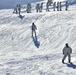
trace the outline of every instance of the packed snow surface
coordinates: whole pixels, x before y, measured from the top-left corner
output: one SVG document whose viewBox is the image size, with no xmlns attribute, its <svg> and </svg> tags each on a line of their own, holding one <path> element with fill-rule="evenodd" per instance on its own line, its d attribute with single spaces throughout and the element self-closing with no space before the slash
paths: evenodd
<svg viewBox="0 0 76 75">
<path fill-rule="evenodd" d="M 20 16 L 17 14 L 13 14 L 13 9 L 6 9 L 0 10 L 0 75 L 76 75 L 76 5 L 75 3 L 71 5 L 70 4 L 68 11 L 65 11 L 65 6 L 63 6 L 63 11 L 53 11 L 53 9 L 50 9 L 50 12 L 46 12 L 44 7 L 44 9 L 43 12 L 39 13 L 36 13 L 34 8 L 32 11 L 32 13 L 26 13 L 25 9 L 27 8 L 22 9 L 22 12 Z M 63 64 L 62 65 L 62 60 L 63 56 L 62 52 L 63 48 L 65 45 L 65 43 L 68 43 L 70 47 L 71 47 L 73 51 L 72 52 L 72 62 L 73 63 L 69 64 L 66 58 L 65 62 L 67 63 Z M 33 22 L 34 22 L 37 27 L 37 37 L 32 37 L 31 34 L 31 26 Z M 35 3 L 32 3 L 33 6 L 35 6 Z"/>
</svg>

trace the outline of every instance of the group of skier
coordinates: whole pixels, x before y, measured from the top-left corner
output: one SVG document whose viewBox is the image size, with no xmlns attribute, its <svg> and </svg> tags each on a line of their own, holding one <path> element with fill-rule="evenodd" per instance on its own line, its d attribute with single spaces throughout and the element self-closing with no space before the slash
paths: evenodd
<svg viewBox="0 0 76 75">
<path fill-rule="evenodd" d="M 58 11 L 62 11 L 62 2 L 53 2 L 52 0 L 48 0 L 48 2 L 46 4 L 46 11 L 49 11 L 51 5 L 52 7 L 53 5 L 53 10 L 56 11 L 57 10 Z M 43 3 L 39 4 L 41 3 L 37 3 L 35 8 L 36 10 L 36 12 L 42 12 L 43 8 Z M 13 13 L 19 13 L 20 16 L 21 10 L 21 5 L 19 4 L 18 3 L 14 9 Z M 31 3 L 28 3 L 26 7 L 26 11 L 27 13 L 31 13 L 31 9 L 32 9 Z M 68 1 L 67 0 L 65 3 L 65 9 L 67 12 L 69 5 Z"/>
<path fill-rule="evenodd" d="M 43 3 L 39 4 L 39 2 L 36 6 L 36 12 L 42 12 L 43 7 Z M 26 11 L 27 13 L 31 13 L 31 8 L 32 8 L 30 3 L 28 3 L 26 9 L 27 7 Z"/>
<path fill-rule="evenodd" d="M 68 58 L 68 63 L 71 63 L 71 57 L 72 49 L 68 44 L 67 42 L 65 45 L 65 46 L 62 51 L 63 55 L 64 55 L 62 59 L 62 60 L 63 65 L 65 62 L 64 61 L 67 56 Z M 31 27 L 32 33 L 32 37 L 34 37 L 34 34 L 36 38 L 36 32 L 37 28 L 35 24 L 33 22 Z"/>
<path fill-rule="evenodd" d="M 52 6 L 53 3 L 53 10 L 55 11 L 57 8 L 57 11 L 62 11 L 62 2 L 49 2 L 51 3 L 47 2 L 46 5 L 46 11 L 49 11 L 49 6 Z M 65 9 L 67 12 L 69 5 L 68 1 L 67 0 L 65 3 Z"/>
<path fill-rule="evenodd" d="M 43 3 L 39 4 L 39 2 L 36 6 L 36 12 L 42 12 L 43 7 Z"/>
<path fill-rule="evenodd" d="M 53 5 L 53 10 L 55 11 L 57 8 L 57 11 L 62 11 L 62 2 L 56 2 L 58 3 L 54 2 Z M 68 1 L 66 1 L 65 4 L 65 10 L 67 11 L 69 6 Z"/>
</svg>

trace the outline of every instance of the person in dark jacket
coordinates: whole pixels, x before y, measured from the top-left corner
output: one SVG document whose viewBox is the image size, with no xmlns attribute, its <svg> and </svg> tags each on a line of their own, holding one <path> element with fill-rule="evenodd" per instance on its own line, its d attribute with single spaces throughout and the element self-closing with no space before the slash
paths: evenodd
<svg viewBox="0 0 76 75">
<path fill-rule="evenodd" d="M 71 63 L 71 57 L 72 49 L 68 44 L 67 42 L 66 45 L 63 49 L 63 54 L 64 56 L 62 60 L 62 62 L 63 64 L 65 59 L 68 55 L 68 62 Z"/>
<path fill-rule="evenodd" d="M 32 38 L 33 36 L 33 32 L 35 35 L 36 38 L 36 32 L 37 28 L 35 24 L 33 22 L 32 25 Z"/>
</svg>

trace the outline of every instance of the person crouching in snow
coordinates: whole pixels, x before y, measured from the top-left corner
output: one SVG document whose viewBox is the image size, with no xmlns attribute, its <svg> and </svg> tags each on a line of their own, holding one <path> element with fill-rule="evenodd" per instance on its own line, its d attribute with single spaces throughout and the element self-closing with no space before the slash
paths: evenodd
<svg viewBox="0 0 76 75">
<path fill-rule="evenodd" d="M 62 62 L 63 64 L 65 59 L 68 55 L 68 62 L 71 63 L 71 57 L 72 49 L 68 44 L 67 42 L 66 45 L 63 49 L 63 52 L 64 56 L 62 60 Z"/>
</svg>

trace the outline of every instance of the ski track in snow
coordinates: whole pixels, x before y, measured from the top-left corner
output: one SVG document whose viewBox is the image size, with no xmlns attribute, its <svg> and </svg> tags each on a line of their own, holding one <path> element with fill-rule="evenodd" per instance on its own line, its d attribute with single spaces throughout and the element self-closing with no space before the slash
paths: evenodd
<svg viewBox="0 0 76 75">
<path fill-rule="evenodd" d="M 73 7 L 74 6 L 70 6 L 70 10 L 68 11 L 60 11 L 44 12 L 45 10 L 42 12 L 44 13 L 35 13 L 33 10 L 33 12 L 28 14 L 23 12 L 21 14 L 22 18 L 17 14 L 12 14 L 11 10 L 12 11 L 13 11 L 12 9 L 6 10 L 0 10 L 0 75 L 76 75 L 76 57 L 75 59 L 76 53 L 76 19 L 75 21 L 76 16 L 76 12 Z M 65 62 L 67 63 L 63 64 L 61 62 L 63 56 L 62 53 L 63 46 L 64 47 L 66 42 L 68 42 L 71 47 L 73 48 L 72 61 L 73 63 L 68 65 L 67 60 Z M 39 48 L 38 49 L 35 45 L 35 43 L 31 36 L 31 26 L 32 22 L 35 22 L 36 25 L 38 30 L 37 31 L 37 40 L 40 44 Z M 74 7 L 76 6 L 75 4 Z"/>
</svg>

